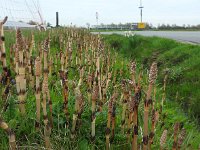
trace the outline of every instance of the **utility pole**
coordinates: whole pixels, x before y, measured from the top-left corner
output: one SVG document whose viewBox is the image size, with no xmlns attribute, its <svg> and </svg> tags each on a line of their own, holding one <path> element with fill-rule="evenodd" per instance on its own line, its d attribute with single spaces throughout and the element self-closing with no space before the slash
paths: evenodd
<svg viewBox="0 0 200 150">
<path fill-rule="evenodd" d="M 56 27 L 59 27 L 59 14 L 60 13 L 56 12 Z"/>
<path fill-rule="evenodd" d="M 141 23 L 144 21 L 142 20 L 143 18 L 142 19 L 143 15 L 143 9 L 144 7 L 142 5 L 142 0 L 140 0 L 140 8 L 139 6 L 141 18 Z"/>
<path fill-rule="evenodd" d="M 96 18 L 97 28 L 98 30 L 98 23 L 99 15 L 97 11 L 96 14 Z"/>
</svg>

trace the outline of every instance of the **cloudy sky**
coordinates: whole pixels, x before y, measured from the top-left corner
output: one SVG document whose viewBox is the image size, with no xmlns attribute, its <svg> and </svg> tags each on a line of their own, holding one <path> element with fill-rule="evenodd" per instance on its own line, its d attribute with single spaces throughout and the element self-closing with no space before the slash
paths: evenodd
<svg viewBox="0 0 200 150">
<path fill-rule="evenodd" d="M 25 2 L 30 3 L 33 1 L 39 1 L 42 12 L 43 18 L 48 22 L 54 25 L 55 23 L 55 12 L 58 11 L 60 15 L 60 24 L 67 25 L 71 23 L 78 25 L 84 25 L 89 22 L 92 25 L 96 24 L 95 13 L 98 12 L 99 14 L 99 23 L 105 23 L 103 24 L 113 23 L 117 23 L 136 22 L 140 21 L 140 12 L 138 8 L 140 0 L 1 0 L 0 5 L 4 7 L 13 8 L 14 6 L 11 7 L 9 3 L 17 3 L 15 6 L 19 5 L 20 3 L 25 4 Z M 143 12 L 143 18 L 144 22 L 151 23 L 156 26 L 163 23 L 168 24 L 176 24 L 181 25 L 186 24 L 200 24 L 200 0 L 143 0 L 144 9 Z M 26 12 L 19 14 L 19 19 L 23 15 L 27 15 L 23 18 L 30 17 Z M 18 9 L 22 9 L 21 5 Z M 7 7 L 5 4 L 3 3 L 7 3 Z M 15 16 L 15 13 L 11 14 Z M 1 16 L 1 10 L 0 13 Z"/>
<path fill-rule="evenodd" d="M 87 22 L 91 24 L 96 24 L 95 12 L 99 12 L 99 23 L 110 23 L 138 22 L 140 19 L 140 12 L 138 8 L 139 4 L 139 0 L 40 0 L 40 4 L 42 9 L 44 18 L 52 23 L 56 22 L 55 21 L 55 13 L 57 10 L 60 14 L 60 22 L 63 24 L 69 24 L 71 23 L 81 25 L 85 25 Z M 154 25 L 163 24 L 161 23 L 178 24 L 180 25 L 185 24 L 200 24 L 200 0 L 143 0 L 144 10 L 143 17 L 144 15 L 144 22 L 148 22 Z"/>
</svg>

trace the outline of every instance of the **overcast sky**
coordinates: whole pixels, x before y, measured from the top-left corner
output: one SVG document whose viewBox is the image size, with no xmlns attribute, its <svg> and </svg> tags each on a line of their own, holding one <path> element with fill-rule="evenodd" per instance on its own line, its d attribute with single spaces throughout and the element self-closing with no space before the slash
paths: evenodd
<svg viewBox="0 0 200 150">
<path fill-rule="evenodd" d="M 42 12 L 43 18 L 48 22 L 55 25 L 55 14 L 58 10 L 60 17 L 60 24 L 65 25 L 75 24 L 79 26 L 85 26 L 87 22 L 92 25 L 96 25 L 96 20 L 95 15 L 97 11 L 99 14 L 99 24 L 102 23 L 106 24 L 115 23 L 140 22 L 140 11 L 138 8 L 141 0 L 0 0 L 0 17 L 8 15 L 10 20 L 18 21 L 21 20 L 26 22 L 30 20 L 35 20 L 39 21 L 39 17 L 36 9 L 34 11 L 34 2 L 39 1 Z M 143 0 L 143 7 L 144 5 L 143 14 L 143 21 L 146 22 L 151 23 L 155 26 L 162 23 L 169 24 L 175 24 L 179 25 L 188 24 L 194 24 L 192 25 L 200 24 L 200 0 Z"/>
<path fill-rule="evenodd" d="M 60 24 L 69 24 L 71 23 L 79 25 L 85 25 L 87 22 L 91 24 L 96 24 L 95 12 L 99 12 L 99 23 L 105 23 L 103 24 L 112 23 L 138 22 L 140 19 L 140 12 L 138 8 L 140 0 L 40 0 L 40 4 L 42 9 L 42 12 L 45 19 L 55 25 L 55 12 L 58 11 L 60 15 Z M 144 22 L 152 23 L 154 25 L 163 24 L 161 23 L 170 24 L 176 24 L 180 25 L 185 24 L 200 24 L 200 0 L 143 0 L 144 9 L 143 12 L 143 18 Z"/>
</svg>

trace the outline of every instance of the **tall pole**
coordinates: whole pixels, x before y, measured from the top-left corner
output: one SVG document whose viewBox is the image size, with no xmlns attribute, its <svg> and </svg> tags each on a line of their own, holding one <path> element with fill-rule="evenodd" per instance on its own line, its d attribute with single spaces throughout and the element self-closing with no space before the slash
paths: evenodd
<svg viewBox="0 0 200 150">
<path fill-rule="evenodd" d="M 56 27 L 59 27 L 59 15 L 57 11 L 56 14 Z"/>
<path fill-rule="evenodd" d="M 142 0 L 140 0 L 140 8 L 139 6 L 141 18 L 141 24 L 143 21 L 142 19 L 143 15 L 143 9 L 144 7 L 142 5 Z"/>
<path fill-rule="evenodd" d="M 96 18 L 97 28 L 98 30 L 98 23 L 99 15 L 97 11 L 96 14 Z"/>
</svg>

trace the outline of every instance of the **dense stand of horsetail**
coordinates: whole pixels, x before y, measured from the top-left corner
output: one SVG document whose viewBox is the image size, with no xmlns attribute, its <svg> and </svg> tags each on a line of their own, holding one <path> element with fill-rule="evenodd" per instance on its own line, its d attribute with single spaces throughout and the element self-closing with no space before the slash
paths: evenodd
<svg viewBox="0 0 200 150">
<path fill-rule="evenodd" d="M 86 30 L 74 28 L 49 29 L 40 33 L 43 39 L 35 41 L 35 30 L 27 36 L 23 35 L 23 31 L 17 28 L 15 37 L 16 42 L 11 45 L 9 50 L 6 50 L 5 44 L 9 39 L 4 37 L 4 32 L 3 25 L 7 19 L 6 17 L 0 24 L 0 53 L 2 69 L 0 78 L 1 84 L 1 98 L 0 127 L 5 131 L 8 138 L 8 144 L 10 149 L 21 149 L 22 142 L 17 141 L 21 139 L 20 134 L 16 136 L 14 131 L 5 120 L 9 121 L 5 114 L 8 110 L 9 104 L 9 98 L 12 93 L 16 95 L 14 110 L 20 113 L 19 118 L 28 118 L 31 111 L 33 114 L 32 130 L 41 135 L 43 140 L 40 146 L 49 149 L 53 149 L 53 135 L 53 130 L 59 129 L 64 132 L 68 129 L 68 131 L 65 135 L 72 141 L 77 140 L 80 136 L 80 129 L 84 127 L 87 133 L 87 140 L 90 141 L 91 149 L 95 149 L 100 145 L 101 149 L 108 150 L 114 148 L 115 143 L 121 144 L 123 149 L 142 149 L 146 150 L 155 148 L 160 149 L 165 149 L 169 135 L 168 129 L 159 128 L 162 121 L 162 112 L 165 95 L 165 90 L 161 96 L 156 93 L 158 87 L 156 81 L 158 71 L 156 62 L 152 62 L 151 68 L 145 70 L 135 61 L 125 62 L 120 62 L 116 53 L 107 46 L 100 35 L 92 35 Z M 174 126 L 174 131 L 170 136 L 174 136 L 174 140 L 172 149 L 182 149 L 184 139 L 187 133 L 183 126 L 178 122 Z M 56 88 L 55 83 L 59 83 L 59 89 L 56 97 L 57 103 L 50 92 Z M 34 101 L 32 107 L 28 107 L 31 96 Z M 104 120 L 97 121 L 100 115 L 103 115 Z M 105 142 L 99 145 L 98 138 Z M 164 90 L 166 86 L 167 76 L 164 81 Z M 55 107 L 59 104 L 61 109 L 57 110 Z M 125 137 L 120 141 L 117 136 Z M 162 130 L 160 135 L 157 134 L 158 130 Z M 61 117 L 64 122 L 60 123 Z M 83 126 L 86 122 L 88 126 Z"/>
</svg>

